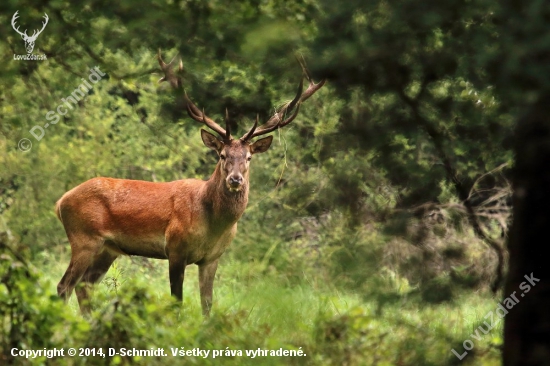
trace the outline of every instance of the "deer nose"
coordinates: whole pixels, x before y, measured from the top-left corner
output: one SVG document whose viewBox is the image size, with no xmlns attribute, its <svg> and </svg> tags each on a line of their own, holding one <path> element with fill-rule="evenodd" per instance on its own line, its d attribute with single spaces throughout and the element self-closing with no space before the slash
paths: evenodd
<svg viewBox="0 0 550 366">
<path fill-rule="evenodd" d="M 230 186 L 235 187 L 236 187 L 240 186 L 243 182 L 243 177 L 241 176 L 230 176 L 229 178 L 229 182 Z"/>
</svg>

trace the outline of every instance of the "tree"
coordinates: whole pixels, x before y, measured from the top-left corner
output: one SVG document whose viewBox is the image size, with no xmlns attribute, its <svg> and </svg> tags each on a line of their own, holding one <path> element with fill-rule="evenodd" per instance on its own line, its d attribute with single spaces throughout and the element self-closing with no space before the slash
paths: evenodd
<svg viewBox="0 0 550 366">
<path fill-rule="evenodd" d="M 550 204 L 550 43 L 548 36 L 548 20 L 550 16 L 550 5 L 547 1 L 504 1 L 494 16 L 493 22 L 499 26 L 498 41 L 479 57 L 485 66 L 502 102 L 516 107 L 516 125 L 514 149 L 515 155 L 515 165 L 513 175 L 513 215 L 514 219 L 508 244 L 510 259 L 509 271 L 504 293 L 505 298 L 514 292 L 521 295 L 519 303 L 511 309 L 505 320 L 503 361 L 505 366 L 528 365 L 550 365 L 550 299 L 548 288 L 550 281 L 550 271 L 544 254 L 547 244 L 543 238 L 547 237 L 550 218 L 548 208 Z M 520 285 L 524 282 L 532 287 L 529 293 Z M 535 279 L 530 283 L 527 277 Z"/>
</svg>

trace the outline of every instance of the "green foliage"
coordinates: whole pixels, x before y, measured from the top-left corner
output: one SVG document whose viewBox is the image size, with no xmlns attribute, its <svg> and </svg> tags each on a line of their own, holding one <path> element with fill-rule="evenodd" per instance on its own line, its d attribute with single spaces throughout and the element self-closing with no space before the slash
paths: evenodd
<svg viewBox="0 0 550 366">
<path fill-rule="evenodd" d="M 63 328 L 68 322 L 75 327 L 82 326 L 83 320 L 79 319 L 71 314 L 67 316 L 67 312 L 63 303 L 50 289 L 46 284 L 40 282 L 40 277 L 35 268 L 30 267 L 17 251 L 6 244 L 6 238 L 2 235 L 0 239 L 0 297 L 0 359 L 4 365 L 11 357 L 12 348 L 23 349 L 52 349 L 68 340 L 63 337 Z M 33 362 L 44 362 L 46 358 L 40 357 Z"/>
<path fill-rule="evenodd" d="M 511 192 L 507 180 L 512 164 L 513 123 L 522 105 L 535 102 L 547 88 L 549 71 L 538 62 L 547 48 L 545 2 L 449 1 L 419 0 L 330 2 L 325 0 L 201 1 L 122 1 L 109 3 L 91 0 L 82 3 L 7 1 L 0 16 L 0 52 L 6 59 L 0 82 L 0 165 L 0 230 L 17 250 L 0 252 L 2 351 L 15 344 L 29 349 L 66 344 L 109 347 L 200 346 L 206 348 L 253 348 L 304 347 L 311 358 L 290 360 L 296 364 L 437 364 L 450 359 L 449 344 L 460 344 L 471 321 L 454 324 L 455 333 L 444 331 L 445 314 L 474 289 L 483 295 L 494 276 L 495 255 L 472 229 L 472 219 L 464 204 L 471 203 L 485 234 L 498 241 L 506 231 Z M 54 288 L 68 261 L 68 243 L 53 207 L 64 192 L 97 175 L 159 182 L 187 178 L 208 179 L 215 165 L 217 156 L 201 144 L 199 125 L 187 117 L 181 97 L 160 83 L 156 52 L 160 48 L 166 60 L 179 53 L 183 61 L 185 92 L 211 117 L 220 122 L 227 107 L 235 137 L 249 128 L 257 114 L 263 122 L 295 94 L 301 71 L 293 56 L 303 55 L 316 81 L 326 77 L 327 85 L 301 105 L 299 117 L 288 126 L 275 132 L 271 151 L 252 158 L 250 203 L 239 225 L 239 232 L 221 266 L 227 269 L 216 292 L 222 307 L 203 323 L 192 291 L 179 309 L 160 288 L 167 288 L 166 269 L 137 259 L 132 267 L 115 264 L 94 296 L 92 317 L 82 321 L 54 297 Z M 23 42 L 11 27 L 10 18 L 19 9 L 21 27 L 31 29 L 46 11 L 51 20 L 37 41 L 35 51 L 49 56 L 44 62 L 15 61 L 11 55 L 24 53 Z M 61 107 L 95 65 L 106 74 L 56 123 L 51 123 L 39 141 L 29 131 L 35 126 L 45 126 L 48 112 Z M 497 355 L 486 342 L 470 362 L 496 364 Z M 162 359 L 112 358 L 111 364 L 162 364 Z M 33 142 L 30 151 L 22 152 L 17 144 L 23 137 Z M 102 359 L 74 359 L 75 364 L 103 364 Z M 218 360 L 192 359 L 193 363 L 218 364 Z M 400 306 L 408 306 L 411 313 L 400 317 Z M 406 318 L 418 311 L 426 320 Z M 242 364 L 239 359 L 223 359 L 227 364 Z M 466 300 L 477 311 L 476 296 Z M 260 362 L 278 364 L 275 358 Z"/>
<path fill-rule="evenodd" d="M 196 290 L 190 286 L 196 279 L 196 271 L 191 269 L 183 306 L 170 299 L 166 276 L 159 276 L 167 267 L 156 262 L 140 268 L 143 277 L 133 277 L 121 284 L 116 291 L 107 283 L 100 284 L 94 294 L 95 309 L 88 318 L 79 317 L 75 299 L 65 305 L 50 294 L 51 280 L 64 270 L 64 263 L 50 263 L 46 277 L 30 273 L 30 267 L 5 245 L 1 247 L 2 269 L 11 276 L 2 278 L 1 316 L 19 319 L 16 323 L 2 322 L 0 351 L 6 362 L 14 361 L 10 353 L 12 346 L 20 349 L 87 348 L 102 349 L 105 354 L 110 348 L 143 349 L 164 348 L 169 357 L 116 356 L 112 357 L 89 356 L 54 358 L 15 359 L 17 365 L 160 365 L 180 361 L 202 365 L 242 365 L 263 364 L 320 365 L 337 364 L 362 365 L 367 360 L 384 364 L 439 365 L 442 360 L 452 360 L 449 347 L 467 337 L 486 312 L 495 305 L 495 301 L 486 297 L 463 298 L 455 304 L 417 307 L 412 298 L 405 297 L 396 302 L 379 307 L 375 299 L 362 300 L 355 295 L 331 286 L 328 282 L 315 284 L 305 281 L 291 285 L 285 280 L 287 273 L 274 270 L 260 275 L 256 266 L 228 261 L 221 267 L 216 289 L 216 305 L 210 319 L 204 320 L 200 317 L 200 307 Z M 217 358 L 193 356 L 172 358 L 172 348 L 177 350 L 199 348 L 205 350 L 242 350 L 244 356 L 221 356 Z M 302 357 L 247 357 L 245 350 L 275 350 L 280 349 L 301 350 L 307 355 Z M 492 348 L 494 335 L 475 345 L 482 356 L 479 362 L 497 360 Z M 134 270 L 137 264 L 123 259 L 118 269 L 111 270 L 107 276 L 117 276 L 117 272 Z M 406 290 L 395 276 L 387 281 Z M 3 292 L 14 285 L 8 297 Z"/>
</svg>

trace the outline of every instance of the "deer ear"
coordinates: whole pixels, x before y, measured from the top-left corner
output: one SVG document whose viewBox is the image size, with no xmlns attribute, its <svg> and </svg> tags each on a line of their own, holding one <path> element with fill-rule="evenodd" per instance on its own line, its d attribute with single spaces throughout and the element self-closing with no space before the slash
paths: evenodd
<svg viewBox="0 0 550 366">
<path fill-rule="evenodd" d="M 254 142 L 251 146 L 251 154 L 262 153 L 268 150 L 272 142 L 273 136 L 269 136 L 264 138 L 263 138 Z"/>
<path fill-rule="evenodd" d="M 214 150 L 219 153 L 222 149 L 224 145 L 222 141 L 221 141 L 215 136 L 209 132 L 203 129 L 201 129 L 201 137 L 204 144 L 206 146 Z"/>
</svg>

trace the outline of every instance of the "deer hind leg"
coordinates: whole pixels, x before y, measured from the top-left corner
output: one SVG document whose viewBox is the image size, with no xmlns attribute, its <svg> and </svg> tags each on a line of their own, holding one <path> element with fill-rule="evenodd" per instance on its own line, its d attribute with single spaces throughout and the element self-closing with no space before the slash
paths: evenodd
<svg viewBox="0 0 550 366">
<path fill-rule="evenodd" d="M 86 314 L 90 312 L 89 293 L 91 287 L 96 283 L 101 281 L 118 255 L 105 248 L 103 248 L 98 254 L 94 256 L 93 260 L 83 275 L 79 284 L 75 289 L 80 309 L 83 314 Z"/>
<path fill-rule="evenodd" d="M 66 301 L 68 300 L 74 288 L 79 282 L 93 261 L 95 256 L 99 251 L 103 245 L 103 239 L 84 236 L 69 235 L 69 240 L 71 244 L 71 259 L 68 267 L 57 287 L 58 295 Z"/>
<path fill-rule="evenodd" d="M 215 275 L 217 268 L 218 264 L 218 260 L 208 264 L 199 264 L 199 283 L 201 303 L 202 310 L 203 316 L 208 317 L 212 306 L 213 286 Z"/>
</svg>

